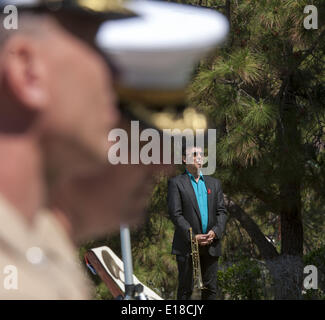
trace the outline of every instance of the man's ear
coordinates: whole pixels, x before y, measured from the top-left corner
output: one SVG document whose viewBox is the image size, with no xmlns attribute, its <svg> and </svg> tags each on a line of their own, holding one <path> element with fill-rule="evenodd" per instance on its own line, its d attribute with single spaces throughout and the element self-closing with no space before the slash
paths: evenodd
<svg viewBox="0 0 325 320">
<path fill-rule="evenodd" d="M 47 80 L 48 74 L 46 68 L 46 64 L 37 40 L 30 37 L 25 37 L 22 35 L 15 35 L 7 41 L 4 50 L 4 79 L 9 90 L 9 93 L 13 95 L 16 100 L 26 107 L 34 111 L 43 109 L 49 101 L 49 92 L 47 84 Z"/>
</svg>

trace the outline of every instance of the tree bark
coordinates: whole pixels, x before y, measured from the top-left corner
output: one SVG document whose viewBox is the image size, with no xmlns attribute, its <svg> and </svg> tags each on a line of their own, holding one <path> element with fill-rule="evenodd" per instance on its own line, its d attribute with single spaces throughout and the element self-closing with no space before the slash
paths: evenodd
<svg viewBox="0 0 325 320">
<path fill-rule="evenodd" d="M 284 233 L 281 239 L 285 249 L 281 251 L 281 255 L 279 255 L 272 243 L 268 241 L 258 226 L 241 207 L 231 200 L 225 195 L 225 205 L 230 215 L 239 221 L 241 225 L 246 231 L 252 240 L 258 248 L 262 258 L 264 259 L 273 281 L 274 298 L 278 300 L 293 299 L 301 299 L 303 271 L 302 257 L 299 253 L 301 248 L 300 241 L 295 244 L 295 232 L 300 229 L 299 214 L 295 213 L 292 214 L 284 213 L 284 222 L 281 226 L 281 232 Z"/>
<path fill-rule="evenodd" d="M 274 299 L 278 300 L 297 300 L 301 299 L 302 292 L 303 264 L 302 260 L 300 256 L 282 254 L 274 259 L 266 260 L 266 265 L 271 275 L 273 282 Z"/>
<path fill-rule="evenodd" d="M 302 257 L 303 253 L 303 226 L 302 222 L 300 198 L 300 193 L 298 187 L 286 185 L 287 190 L 283 197 L 286 202 L 282 207 L 280 214 L 281 232 L 281 254 L 293 255 Z"/>
<path fill-rule="evenodd" d="M 301 212 L 300 186 L 296 183 L 284 183 L 281 187 L 282 190 L 280 192 L 283 204 L 280 212 L 281 234 L 281 259 L 274 264 L 271 261 L 269 268 L 272 274 L 274 281 L 276 299 L 301 299 L 302 294 L 303 272 L 303 263 L 302 259 L 303 255 L 303 228 Z"/>
<path fill-rule="evenodd" d="M 275 279 L 276 299 L 301 299 L 302 293 L 303 269 L 303 226 L 301 212 L 301 182 L 304 170 L 303 162 L 301 158 L 303 151 L 301 139 L 301 134 L 298 124 L 299 120 L 295 98 L 295 89 L 293 80 L 296 71 L 284 68 L 283 81 L 278 97 L 279 113 L 279 117 L 276 130 L 276 136 L 278 148 L 279 162 L 279 166 L 277 172 L 280 195 L 280 207 L 279 211 L 280 215 L 281 231 L 281 261 L 277 261 L 277 264 L 270 267 L 273 271 L 273 278 Z M 284 54 L 288 57 L 292 56 L 293 49 L 291 45 L 287 44 L 284 50 Z"/>
</svg>

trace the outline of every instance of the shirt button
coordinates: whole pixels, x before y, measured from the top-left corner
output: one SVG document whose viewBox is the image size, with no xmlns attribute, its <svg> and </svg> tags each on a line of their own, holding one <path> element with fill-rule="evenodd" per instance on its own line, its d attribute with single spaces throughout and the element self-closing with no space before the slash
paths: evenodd
<svg viewBox="0 0 325 320">
<path fill-rule="evenodd" d="M 34 265 L 36 265 L 42 263 L 44 259 L 44 254 L 40 247 L 30 247 L 26 252 L 26 257 L 29 262 Z"/>
</svg>

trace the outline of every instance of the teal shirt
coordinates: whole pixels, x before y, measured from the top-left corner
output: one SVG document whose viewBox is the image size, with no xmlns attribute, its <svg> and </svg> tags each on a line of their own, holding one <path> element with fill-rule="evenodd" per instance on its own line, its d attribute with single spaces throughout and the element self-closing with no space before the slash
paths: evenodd
<svg viewBox="0 0 325 320">
<path fill-rule="evenodd" d="M 200 211 L 203 233 L 207 233 L 208 215 L 208 202 L 207 191 L 202 172 L 200 172 L 200 177 L 197 183 L 193 175 L 186 170 L 186 171 L 189 176 L 191 180 L 192 186 L 194 190 L 196 197 L 198 205 Z"/>
</svg>

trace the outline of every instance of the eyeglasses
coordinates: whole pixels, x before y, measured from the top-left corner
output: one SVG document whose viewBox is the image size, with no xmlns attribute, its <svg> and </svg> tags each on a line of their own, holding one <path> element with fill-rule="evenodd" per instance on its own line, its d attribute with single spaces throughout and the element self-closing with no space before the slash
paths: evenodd
<svg viewBox="0 0 325 320">
<path fill-rule="evenodd" d="M 199 157 L 204 157 L 204 153 L 202 152 L 193 152 L 189 154 L 188 155 L 188 156 L 193 157 L 198 157 L 201 156 Z"/>
</svg>

